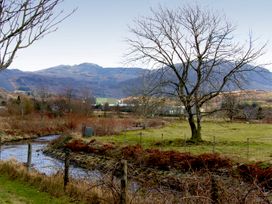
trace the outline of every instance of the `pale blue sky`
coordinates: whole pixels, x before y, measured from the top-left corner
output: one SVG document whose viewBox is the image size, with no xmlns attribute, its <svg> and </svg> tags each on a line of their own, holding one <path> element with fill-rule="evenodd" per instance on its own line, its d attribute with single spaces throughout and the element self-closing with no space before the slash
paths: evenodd
<svg viewBox="0 0 272 204">
<path fill-rule="evenodd" d="M 72 65 L 87 62 L 95 63 L 105 67 L 112 67 L 123 66 L 122 61 L 124 61 L 123 56 L 127 47 L 124 39 L 129 36 L 128 25 L 132 25 L 132 20 L 141 15 L 147 16 L 150 12 L 150 7 L 155 8 L 160 4 L 167 7 L 174 8 L 193 2 L 198 3 L 205 7 L 213 9 L 219 12 L 224 12 L 229 19 L 237 26 L 237 37 L 242 40 L 247 38 L 250 30 L 252 30 L 254 37 L 258 37 L 263 41 L 269 41 L 267 54 L 260 60 L 263 62 L 272 62 L 272 0 L 198 0 L 194 1 L 186 0 L 66 0 L 63 4 L 63 9 L 69 11 L 78 6 L 77 12 L 59 26 L 58 31 L 47 36 L 30 47 L 19 52 L 11 67 L 31 71 L 50 67 L 62 64 Z M 272 65 L 268 67 L 272 72 Z"/>
</svg>

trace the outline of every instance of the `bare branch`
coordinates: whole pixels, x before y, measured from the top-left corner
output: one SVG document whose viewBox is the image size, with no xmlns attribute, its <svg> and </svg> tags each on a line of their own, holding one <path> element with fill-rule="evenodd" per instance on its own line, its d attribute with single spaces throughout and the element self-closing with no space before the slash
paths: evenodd
<svg viewBox="0 0 272 204">
<path fill-rule="evenodd" d="M 2 0 L 0 3 L 0 71 L 9 67 L 13 60 L 18 50 L 29 47 L 31 45 L 36 41 L 42 38 L 46 35 L 57 30 L 57 25 L 76 11 L 74 10 L 69 13 L 65 15 L 63 11 L 57 11 L 58 6 L 62 3 L 63 0 L 6 0 Z"/>
<path fill-rule="evenodd" d="M 154 84 L 164 87 L 164 94 L 171 95 L 175 95 L 184 105 L 188 113 L 189 121 L 191 128 L 195 128 L 193 116 L 197 115 L 197 126 L 200 132 L 201 113 L 200 109 L 205 103 L 217 96 L 223 91 L 228 88 L 235 87 L 241 88 L 244 80 L 244 74 L 253 70 L 257 67 L 248 64 L 254 64 L 259 57 L 263 55 L 266 44 L 256 47 L 257 41 L 253 39 L 250 33 L 249 38 L 244 44 L 235 42 L 233 33 L 236 27 L 226 20 L 225 16 L 216 14 L 210 10 L 204 10 L 197 6 L 194 7 L 186 6 L 173 10 L 161 7 L 156 11 L 152 10 L 152 17 L 143 17 L 135 21 L 135 25 L 129 29 L 135 38 L 128 39 L 130 50 L 127 55 L 129 62 L 137 61 L 141 61 L 159 69 L 165 70 L 164 74 L 159 78 L 162 82 Z"/>
</svg>

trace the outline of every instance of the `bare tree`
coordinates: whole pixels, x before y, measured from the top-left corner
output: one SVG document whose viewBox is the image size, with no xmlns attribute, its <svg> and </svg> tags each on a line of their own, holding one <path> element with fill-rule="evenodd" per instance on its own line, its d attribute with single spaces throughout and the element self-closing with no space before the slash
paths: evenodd
<svg viewBox="0 0 272 204">
<path fill-rule="evenodd" d="M 239 113 L 240 111 L 241 113 L 243 118 L 248 121 L 252 120 L 261 119 L 264 117 L 263 110 L 261 106 L 260 106 L 255 102 L 252 103 L 252 104 L 245 102 L 238 104 Z"/>
<path fill-rule="evenodd" d="M 37 97 L 38 100 L 36 105 L 38 106 L 37 109 L 39 110 L 41 117 L 41 119 L 43 119 L 47 109 L 48 97 L 49 99 L 50 95 L 48 88 L 45 86 L 41 85 L 35 92 L 34 96 Z"/>
<path fill-rule="evenodd" d="M 0 0 L 0 66 L 0 70 L 7 69 L 5 68 L 9 67 L 13 60 L 17 51 L 24 48 L 28 47 L 36 41 L 40 39 L 51 32 L 55 31 L 57 29 L 57 25 L 72 13 L 67 14 L 63 14 L 63 11 L 56 12 L 58 6 L 64 0 Z"/>
<path fill-rule="evenodd" d="M 258 47 L 255 46 L 255 42 L 249 34 L 249 40 L 242 44 L 238 43 L 234 38 L 235 27 L 222 16 L 211 11 L 202 9 L 197 6 L 185 6 L 185 7 L 172 10 L 165 8 L 161 8 L 157 11 L 152 10 L 152 17 L 143 17 L 136 20 L 134 26 L 129 29 L 133 35 L 128 41 L 130 48 L 127 58 L 129 62 L 140 61 L 143 63 L 147 63 L 153 67 L 158 68 L 156 72 L 160 75 L 157 85 L 164 87 L 162 93 L 177 97 L 183 104 L 186 110 L 191 131 L 191 141 L 201 141 L 201 109 L 204 104 L 228 88 L 240 87 L 244 72 L 255 70 L 255 66 L 248 66 L 247 63 L 252 63 L 262 55 L 265 45 Z"/>
<path fill-rule="evenodd" d="M 142 126 L 143 126 L 144 129 L 147 125 L 147 118 L 157 115 L 158 115 L 161 110 L 164 103 L 165 103 L 165 99 L 163 97 L 159 97 L 158 93 L 160 92 L 160 87 L 154 84 L 154 81 L 156 84 L 156 78 L 155 80 L 156 75 L 153 75 L 152 72 L 145 72 L 142 76 L 137 79 L 136 83 L 131 83 L 131 87 L 128 87 L 129 91 L 128 93 L 133 96 L 135 96 L 132 102 L 133 104 L 133 109 L 135 113 L 136 113 L 142 118 L 143 122 Z"/>
<path fill-rule="evenodd" d="M 72 101 L 73 98 L 75 98 L 75 89 L 73 89 L 73 88 L 69 86 L 67 87 L 62 91 L 64 92 L 63 95 L 65 97 L 68 110 L 69 113 L 73 112 Z"/>
<path fill-rule="evenodd" d="M 239 109 L 238 110 L 239 100 L 239 95 L 238 95 L 234 93 L 228 92 L 230 93 L 225 93 L 222 95 L 222 99 L 221 110 L 223 110 L 225 114 L 229 119 L 230 121 L 234 121 L 233 120 L 236 115 L 238 115 Z"/>
<path fill-rule="evenodd" d="M 83 107 L 83 112 L 87 115 L 85 116 L 89 116 L 92 112 L 93 110 L 92 105 L 95 104 L 95 99 L 90 88 L 86 87 L 81 89 L 81 93 L 80 96 L 82 101 Z"/>
</svg>

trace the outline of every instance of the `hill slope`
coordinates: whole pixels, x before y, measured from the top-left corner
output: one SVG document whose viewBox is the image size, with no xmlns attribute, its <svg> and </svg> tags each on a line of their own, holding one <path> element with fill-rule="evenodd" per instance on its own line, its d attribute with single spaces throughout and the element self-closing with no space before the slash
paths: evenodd
<svg viewBox="0 0 272 204">
<path fill-rule="evenodd" d="M 46 87 L 50 92 L 57 93 L 63 93 L 68 88 L 74 89 L 77 94 L 80 95 L 81 90 L 89 88 L 96 97 L 112 97 L 117 98 L 124 97 L 130 94 L 127 90 L 126 92 L 127 87 L 132 85 L 135 86 L 141 81 L 140 77 L 148 70 L 140 68 L 104 68 L 98 65 L 89 63 L 85 63 L 72 66 L 66 65 L 62 65 L 34 72 L 25 72 L 14 69 L 3 70 L 0 74 L 0 87 L 8 91 L 21 90 L 36 90 L 42 87 Z M 247 81 L 245 85 L 245 89 L 255 89 L 272 91 L 272 73 L 262 67 L 260 72 L 255 72 L 247 73 L 245 77 Z"/>
</svg>

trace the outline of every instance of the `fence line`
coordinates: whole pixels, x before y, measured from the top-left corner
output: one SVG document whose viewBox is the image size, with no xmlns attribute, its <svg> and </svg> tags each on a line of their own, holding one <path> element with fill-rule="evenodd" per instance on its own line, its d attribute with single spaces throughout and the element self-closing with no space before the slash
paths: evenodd
<svg viewBox="0 0 272 204">
<path fill-rule="evenodd" d="M 177 150 L 182 152 L 186 152 L 194 154 L 207 153 L 207 152 L 214 153 L 218 153 L 225 156 L 228 156 L 236 161 L 240 162 L 255 161 L 261 160 L 272 162 L 272 150 L 270 154 L 269 149 L 272 149 L 272 135 L 269 137 L 258 138 L 250 137 L 246 137 L 242 140 L 238 140 L 230 141 L 221 139 L 220 136 L 209 135 L 210 140 L 204 140 L 204 143 L 197 145 L 191 144 L 185 133 L 183 137 L 179 138 L 181 139 L 168 137 L 167 133 L 163 132 L 155 136 L 151 136 L 149 140 L 151 147 L 158 148 L 162 151 L 164 151 L 165 144 L 168 150 L 173 147 Z M 149 137 L 148 133 L 144 134 L 142 132 L 138 132 L 138 138 L 139 138 L 137 143 L 141 145 L 145 144 L 146 145 L 144 137 Z M 271 146 L 263 149 L 262 145 L 269 145 Z M 170 146 L 167 146 L 169 142 Z"/>
<path fill-rule="evenodd" d="M 216 175 L 208 174 L 203 177 L 193 173 L 189 178 L 183 177 L 181 178 L 184 179 L 180 181 L 179 185 L 184 185 L 180 188 L 186 191 L 180 194 L 179 190 L 173 189 L 173 184 L 167 182 L 159 181 L 160 183 L 158 187 L 153 187 L 149 190 L 140 191 L 140 186 L 132 187 L 129 185 L 128 176 L 133 183 L 133 169 L 129 169 L 128 164 L 126 160 L 121 160 L 118 170 L 120 170 L 119 180 L 112 179 L 114 180 L 109 179 L 113 174 L 112 170 L 105 172 L 105 176 L 103 176 L 95 182 L 92 186 L 102 186 L 106 188 L 111 188 L 113 194 L 116 193 L 116 203 L 124 204 L 132 202 L 128 199 L 133 199 L 136 204 L 142 195 L 150 204 L 150 200 L 154 199 L 154 203 L 161 201 L 165 203 L 178 202 L 182 202 L 189 198 L 194 202 L 200 202 L 202 198 L 206 203 L 210 203 L 211 200 L 214 203 L 219 203 L 218 190 L 218 185 L 222 186 Z M 64 188 L 65 189 L 69 181 L 69 176 L 70 156 L 71 156 L 69 151 L 65 151 L 65 156 L 63 176 Z M 31 165 L 32 146 L 28 143 L 27 160 L 27 167 L 30 167 Z M 196 187 L 199 185 L 199 189 L 198 190 L 202 189 L 199 195 L 195 196 L 191 193 L 190 188 L 191 184 Z M 217 148 L 216 137 L 213 137 L 212 147 L 212 151 L 217 152 Z M 247 146 L 245 147 L 249 156 L 251 150 L 249 145 L 253 139 L 247 139 Z M 204 185 L 209 187 L 207 189 L 203 188 Z M 231 189 L 230 187 L 225 189 Z"/>
</svg>

